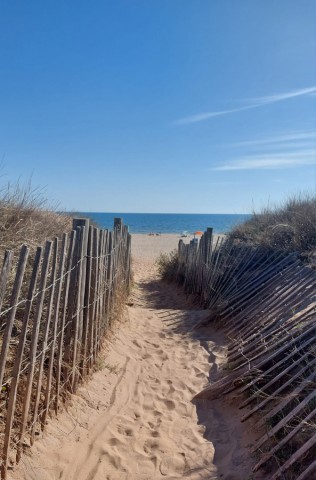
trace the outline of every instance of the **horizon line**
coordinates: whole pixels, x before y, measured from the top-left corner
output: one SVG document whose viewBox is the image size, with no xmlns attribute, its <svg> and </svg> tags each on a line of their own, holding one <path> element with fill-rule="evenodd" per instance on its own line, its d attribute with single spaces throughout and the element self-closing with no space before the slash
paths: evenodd
<svg viewBox="0 0 316 480">
<path fill-rule="evenodd" d="M 71 214 L 80 213 L 84 213 L 91 214 L 95 213 L 108 214 L 123 214 L 121 215 L 130 214 L 153 215 L 252 215 L 252 213 L 240 213 L 242 212 L 234 213 L 229 212 L 221 213 L 201 213 L 196 212 L 192 213 L 188 212 L 117 212 L 95 211 L 73 210 L 64 210 L 60 212 L 63 213 L 67 213 Z"/>
</svg>

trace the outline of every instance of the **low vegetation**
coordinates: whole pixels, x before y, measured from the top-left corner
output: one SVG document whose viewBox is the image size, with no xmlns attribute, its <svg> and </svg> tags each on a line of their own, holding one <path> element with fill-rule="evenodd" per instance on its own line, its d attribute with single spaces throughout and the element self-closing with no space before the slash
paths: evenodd
<svg viewBox="0 0 316 480">
<path fill-rule="evenodd" d="M 31 183 L 24 185 L 18 183 L 14 185 L 8 185 L 0 190 L 0 255 L 2 258 L 4 250 L 9 249 L 9 250 L 18 251 L 22 244 L 26 244 L 32 249 L 39 245 L 43 244 L 44 240 L 48 238 L 52 238 L 56 236 L 60 237 L 63 233 L 71 230 L 72 221 L 71 217 L 57 212 L 57 207 L 48 204 L 46 197 L 41 189 L 32 187 Z"/>
<path fill-rule="evenodd" d="M 178 254 L 177 250 L 174 250 L 169 253 L 161 253 L 156 262 L 158 273 L 163 280 L 171 282 L 171 281 L 175 280 L 175 275 L 177 271 L 178 267 Z"/>
<path fill-rule="evenodd" d="M 306 195 L 292 196 L 281 205 L 276 207 L 266 207 L 259 213 L 254 213 L 250 219 L 235 227 L 230 234 L 231 237 L 245 243 L 264 246 L 269 248 L 299 253 L 302 259 L 316 265 L 316 196 Z"/>
</svg>

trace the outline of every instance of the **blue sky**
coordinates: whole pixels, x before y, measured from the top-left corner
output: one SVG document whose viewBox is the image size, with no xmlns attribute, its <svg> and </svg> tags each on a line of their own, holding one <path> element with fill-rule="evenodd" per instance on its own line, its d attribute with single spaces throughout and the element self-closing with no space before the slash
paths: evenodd
<svg viewBox="0 0 316 480">
<path fill-rule="evenodd" d="M 79 0 L 13 1 L 0 0 L 0 156 L 3 160 L 1 183 L 32 178 L 33 184 L 43 186 L 49 199 L 59 201 L 63 209 L 89 211 L 221 213 L 247 213 L 264 205 L 282 201 L 289 194 L 300 192 L 315 192 L 316 178 L 316 1 L 310 0 L 97 0 L 91 2 Z"/>
</svg>

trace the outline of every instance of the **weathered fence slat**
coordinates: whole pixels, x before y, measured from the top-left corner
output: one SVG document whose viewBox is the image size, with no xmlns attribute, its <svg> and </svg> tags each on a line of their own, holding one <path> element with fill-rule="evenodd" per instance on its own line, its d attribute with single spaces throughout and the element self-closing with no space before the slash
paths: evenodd
<svg viewBox="0 0 316 480">
<path fill-rule="evenodd" d="M 91 225 L 89 228 L 87 243 L 86 275 L 84 295 L 83 320 L 82 347 L 81 357 L 80 372 L 81 376 L 84 376 L 88 367 L 89 345 L 88 347 L 89 337 L 88 339 L 90 328 L 90 309 L 91 293 L 92 257 L 93 232 L 93 228 Z"/>
<path fill-rule="evenodd" d="M 17 307 L 17 305 L 22 285 L 29 249 L 24 245 L 21 250 L 13 287 L 9 309 L 8 315 L 6 319 L 5 328 L 3 336 L 2 345 L 0 356 L 0 388 L 2 388 L 2 384 L 4 376 L 5 370 L 5 366 L 8 352 L 9 348 L 9 344 L 11 337 L 13 325 L 15 318 Z"/>
<path fill-rule="evenodd" d="M 47 379 L 45 391 L 45 395 L 44 410 L 41 417 L 41 426 L 43 431 L 45 425 L 50 403 L 52 381 L 53 373 L 53 369 L 55 350 L 58 323 L 60 302 L 63 282 L 63 276 L 64 270 L 66 249 L 67 235 L 63 234 L 62 243 L 59 262 L 58 269 L 56 285 L 56 292 L 54 300 L 53 310 L 54 314 L 53 321 L 53 330 L 51 343 L 50 350 L 48 370 L 47 375 Z M 58 244 L 57 242 L 56 249 L 56 253 Z"/>
<path fill-rule="evenodd" d="M 95 274 L 94 283 L 94 289 L 93 312 L 93 321 L 94 325 L 93 332 L 93 364 L 97 357 L 98 335 L 99 330 L 98 327 L 99 317 L 98 302 L 99 290 L 100 286 L 99 265 L 99 252 L 100 236 L 100 232 L 98 229 L 95 233 L 93 248 L 93 254 L 95 261 L 94 270 Z"/>
<path fill-rule="evenodd" d="M 306 427 L 308 421 L 315 417 L 316 415 L 316 408 L 308 415 L 294 428 L 282 439 L 277 443 L 277 445 L 272 448 L 269 452 L 265 454 L 261 460 L 257 463 L 253 469 L 254 472 L 258 470 L 271 459 L 273 455 L 275 455 L 277 451 L 281 448 L 299 432 L 302 428 Z"/>
<path fill-rule="evenodd" d="M 31 433 L 31 445 L 34 443 L 36 428 L 38 417 L 38 413 L 40 398 L 42 391 L 44 364 L 45 356 L 47 352 L 47 347 L 48 337 L 52 313 L 53 302 L 54 298 L 55 288 L 56 271 L 57 267 L 57 256 L 58 242 L 56 238 L 53 243 L 53 254 L 51 270 L 50 283 L 48 295 L 46 318 L 44 324 L 44 328 L 42 334 L 43 337 L 40 352 L 39 361 L 39 365 L 35 398 L 33 406 L 33 413 Z"/>
<path fill-rule="evenodd" d="M 6 475 L 8 464 L 8 453 L 10 445 L 12 425 L 15 411 L 16 399 L 20 376 L 22 362 L 26 339 L 26 337 L 29 320 L 36 284 L 42 251 L 41 247 L 39 247 L 36 252 L 30 282 L 24 314 L 23 322 L 14 364 L 12 372 L 12 381 L 10 387 L 9 403 L 8 403 L 6 423 L 4 436 L 3 455 L 2 474 L 5 479 Z"/>
<path fill-rule="evenodd" d="M 73 230 L 71 233 L 69 242 L 68 246 L 66 264 L 66 271 L 64 283 L 64 288 L 62 302 L 62 309 L 61 316 L 59 324 L 58 337 L 57 357 L 56 376 L 56 384 L 55 407 L 55 414 L 58 414 L 59 401 L 60 393 L 60 383 L 62 371 L 62 361 L 65 354 L 64 338 L 66 317 L 67 313 L 67 307 L 69 303 L 69 288 L 71 276 L 71 268 L 73 264 L 74 249 L 75 245 L 76 237 L 76 232 Z"/>
<path fill-rule="evenodd" d="M 316 433 L 306 442 L 285 462 L 271 478 L 271 480 L 276 480 L 280 478 L 281 478 L 282 474 L 288 470 L 290 466 L 294 464 L 300 457 L 311 449 L 316 443 Z"/>
<path fill-rule="evenodd" d="M 19 461 L 22 453 L 22 442 L 25 434 L 29 411 L 35 366 L 37 349 L 38 337 L 43 306 L 50 258 L 51 252 L 52 242 L 47 241 L 45 245 L 42 267 L 41 268 L 41 275 L 39 285 L 39 293 L 37 299 L 36 310 L 33 322 L 29 359 L 29 369 L 26 383 L 25 392 L 22 410 L 22 416 L 20 424 L 20 429 L 17 450 L 17 461 Z"/>
<path fill-rule="evenodd" d="M 311 474 L 316 472 L 316 460 L 314 460 L 299 476 L 296 480 L 308 480 L 312 479 Z"/>
<path fill-rule="evenodd" d="M 304 373 L 312 367 L 316 365 L 316 357 L 314 360 L 306 365 L 295 374 L 292 376 L 276 390 L 259 403 L 258 405 L 248 412 L 242 417 L 241 421 L 245 421 L 247 419 L 257 411 L 263 408 L 268 402 L 275 400 L 276 397 L 289 386 L 293 385 L 294 381 L 302 377 Z M 296 392 L 297 396 L 300 391 L 301 391 L 306 387 L 304 382 L 300 384 L 300 388 L 298 392 Z M 288 395 L 290 397 L 295 394 L 295 390 Z M 272 412 L 269 412 L 269 417 L 272 416 Z M 260 389 L 259 393 L 264 392 Z"/>
</svg>

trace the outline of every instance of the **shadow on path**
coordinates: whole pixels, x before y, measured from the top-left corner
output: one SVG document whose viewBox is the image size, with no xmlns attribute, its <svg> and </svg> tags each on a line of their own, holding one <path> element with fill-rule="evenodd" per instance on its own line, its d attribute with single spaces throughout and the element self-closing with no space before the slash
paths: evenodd
<svg viewBox="0 0 316 480">
<path fill-rule="evenodd" d="M 208 355 L 209 371 L 205 378 L 209 382 L 214 382 L 223 374 L 221 367 L 226 361 L 226 347 L 227 342 L 224 335 L 219 328 L 211 325 L 194 329 L 197 323 L 209 317 L 210 312 L 199 307 L 197 302 L 193 303 L 193 299 L 185 295 L 181 287 L 154 278 L 149 280 L 139 282 L 135 297 L 136 301 L 141 298 L 144 307 L 153 310 L 168 329 L 169 334 L 179 335 L 199 342 Z M 192 400 L 196 408 L 199 424 L 204 426 L 204 438 L 213 444 L 215 451 L 213 462 L 218 470 L 218 478 L 225 480 L 245 480 L 249 478 L 265 478 L 259 475 L 251 476 L 251 467 L 254 462 L 250 455 L 250 446 L 254 440 L 251 435 L 240 421 L 240 411 L 225 398 L 211 401 L 202 399 Z"/>
</svg>

